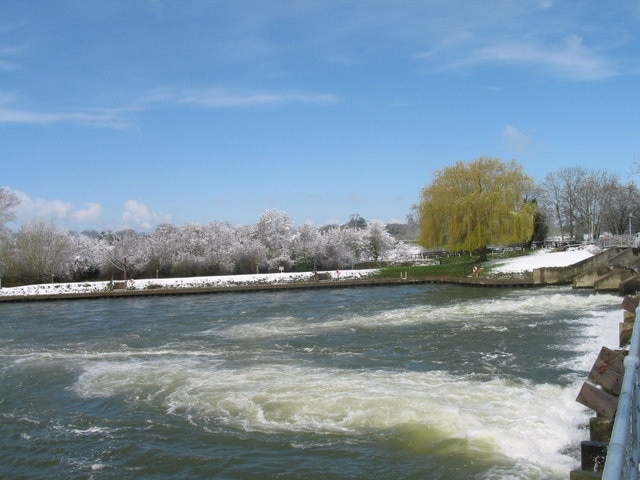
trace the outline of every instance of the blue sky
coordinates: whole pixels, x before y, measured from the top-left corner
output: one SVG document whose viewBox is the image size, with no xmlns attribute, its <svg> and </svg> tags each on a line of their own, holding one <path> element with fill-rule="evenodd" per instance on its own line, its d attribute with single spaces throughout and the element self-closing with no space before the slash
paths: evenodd
<svg viewBox="0 0 640 480">
<path fill-rule="evenodd" d="M 22 197 L 17 224 L 41 217 L 73 230 L 131 228 L 148 231 L 164 221 L 179 225 L 220 220 L 236 225 L 255 223 L 265 210 L 273 208 L 287 212 L 296 224 L 346 223 L 352 214 L 387 222 L 404 221 L 436 169 L 486 156 L 518 161 L 535 180 L 565 167 L 582 166 L 617 173 L 622 181 L 637 180 L 631 169 L 640 159 L 640 5 L 636 0 L 584 1 L 334 0 L 207 1 L 203 0 L 2 0 L 0 17 L 0 184 Z"/>
</svg>

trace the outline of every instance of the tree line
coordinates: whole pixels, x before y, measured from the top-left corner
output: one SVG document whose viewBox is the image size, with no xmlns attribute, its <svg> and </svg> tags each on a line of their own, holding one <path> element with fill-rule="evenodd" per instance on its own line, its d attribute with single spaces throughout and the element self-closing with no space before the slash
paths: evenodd
<svg viewBox="0 0 640 480">
<path fill-rule="evenodd" d="M 640 211 L 640 198 L 637 186 L 632 182 L 623 183 L 617 176 L 602 170 L 588 170 L 582 167 L 571 167 L 549 174 L 537 185 L 516 161 L 504 162 L 495 158 L 482 157 L 469 163 L 460 162 L 435 172 L 433 182 L 422 190 L 420 203 L 415 208 L 420 221 L 420 243 L 426 247 L 445 245 L 452 251 L 466 250 L 479 252 L 484 260 L 489 245 L 511 244 L 545 240 L 550 235 L 561 241 L 594 240 L 605 232 L 615 235 L 632 232 L 633 220 Z"/>
<path fill-rule="evenodd" d="M 633 225 L 640 225 L 640 191 L 633 181 L 622 182 L 618 176 L 604 170 L 588 169 L 581 167 L 569 167 L 547 175 L 538 188 L 538 196 L 545 213 L 558 236 L 564 239 L 595 239 L 606 233 L 617 235 L 628 233 L 637 233 L 638 228 Z"/>
<path fill-rule="evenodd" d="M 180 277 L 264 272 L 325 270 L 344 269 L 365 261 L 378 262 L 397 244 L 382 221 L 366 221 L 356 214 L 347 224 L 318 228 L 309 225 L 295 226 L 286 213 L 278 210 L 266 210 L 255 225 L 234 227 L 225 222 L 213 222 L 205 225 L 193 224 L 178 226 L 167 224 L 160 225 L 151 233 L 141 233 L 130 230 L 101 232 L 89 231 L 78 233 L 64 231 L 54 224 L 39 220 L 25 224 L 13 233 L 4 228 L 0 241 L 0 272 L 4 286 L 61 281 L 79 281 L 161 277 Z"/>
<path fill-rule="evenodd" d="M 392 235 L 410 238 L 412 229 L 419 230 L 418 242 L 426 248 L 486 252 L 489 245 L 522 244 L 545 240 L 550 235 L 562 241 L 595 239 L 606 232 L 616 235 L 635 232 L 640 218 L 640 192 L 633 181 L 623 182 L 615 175 L 602 170 L 569 167 L 546 175 L 543 181 L 536 184 L 515 161 L 506 162 L 493 158 L 481 158 L 468 163 L 462 162 L 435 172 L 433 182 L 422 190 L 420 199 L 406 226 L 386 225 L 379 220 L 368 221 L 355 214 L 347 224 L 318 227 L 307 225 L 295 226 L 286 213 L 278 210 L 267 210 L 254 225 L 234 227 L 224 222 L 178 226 L 163 223 L 153 233 L 139 233 L 132 230 L 76 233 L 63 231 L 56 225 L 42 221 L 29 222 L 12 233 L 5 225 L 14 219 L 13 211 L 19 200 L 10 191 L 0 188 L 0 275 L 5 285 L 47 282 L 54 280 L 85 280 L 158 276 L 165 277 L 252 273 L 278 271 L 281 267 L 288 271 L 330 270 L 350 268 L 363 262 L 378 262 L 391 252 L 409 248 L 407 243 L 396 241 Z"/>
</svg>

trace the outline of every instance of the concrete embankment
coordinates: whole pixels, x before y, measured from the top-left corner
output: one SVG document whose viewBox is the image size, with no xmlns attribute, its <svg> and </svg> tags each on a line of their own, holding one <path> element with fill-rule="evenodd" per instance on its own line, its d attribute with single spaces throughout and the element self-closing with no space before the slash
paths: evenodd
<svg viewBox="0 0 640 480">
<path fill-rule="evenodd" d="M 533 270 L 533 280 L 535 284 L 548 285 L 571 284 L 575 288 L 589 288 L 598 291 L 616 291 L 621 295 L 633 294 L 640 289 L 640 252 L 637 248 L 617 247 L 612 247 L 582 261 L 566 267 L 546 267 Z"/>
<path fill-rule="evenodd" d="M 378 278 L 291 282 L 281 283 L 266 283 L 244 284 L 225 286 L 212 286 L 194 287 L 110 290 L 72 293 L 60 293 L 12 296 L 6 295 L 0 295 L 0 302 L 45 301 L 58 300 L 110 298 L 181 295 L 207 294 L 231 292 L 255 292 L 293 290 L 339 288 L 423 284 L 449 284 L 478 287 L 493 288 L 526 288 L 535 286 L 531 279 L 500 279 L 446 276 L 421 276 L 423 277 L 395 278 Z"/>
</svg>

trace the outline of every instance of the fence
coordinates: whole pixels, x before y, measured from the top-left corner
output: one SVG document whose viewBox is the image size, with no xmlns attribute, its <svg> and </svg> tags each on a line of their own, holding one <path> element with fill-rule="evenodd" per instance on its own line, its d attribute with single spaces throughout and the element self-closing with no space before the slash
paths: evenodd
<svg viewBox="0 0 640 480">
<path fill-rule="evenodd" d="M 611 437 L 608 448 L 606 460 L 602 476 L 602 480 L 637 480 L 639 475 L 638 464 L 640 457 L 640 444 L 639 440 L 640 426 L 640 391 L 638 366 L 640 365 L 640 327 L 636 316 L 628 354 L 624 361 L 625 370 Z"/>
</svg>

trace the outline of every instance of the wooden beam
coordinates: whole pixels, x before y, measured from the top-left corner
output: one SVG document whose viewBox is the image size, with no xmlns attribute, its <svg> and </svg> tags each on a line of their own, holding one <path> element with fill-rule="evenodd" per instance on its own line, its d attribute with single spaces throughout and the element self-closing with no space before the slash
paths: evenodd
<svg viewBox="0 0 640 480">
<path fill-rule="evenodd" d="M 576 399 L 576 401 L 595 411 L 599 415 L 606 418 L 614 418 L 617 408 L 618 398 L 591 384 L 585 382 L 582 387 Z"/>
<path fill-rule="evenodd" d="M 603 347 L 602 348 L 588 375 L 588 380 L 600 386 L 608 392 L 619 396 L 624 372 L 624 353 Z"/>
</svg>

